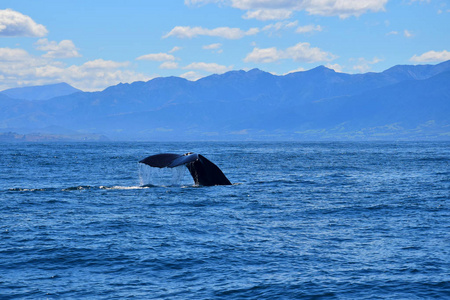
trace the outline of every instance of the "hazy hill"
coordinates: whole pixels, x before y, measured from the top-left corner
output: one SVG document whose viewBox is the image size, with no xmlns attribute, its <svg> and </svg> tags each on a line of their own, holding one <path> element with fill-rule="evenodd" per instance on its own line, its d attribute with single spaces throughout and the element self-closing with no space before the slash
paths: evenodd
<svg viewBox="0 0 450 300">
<path fill-rule="evenodd" d="M 380 73 L 352 74 L 338 73 L 322 66 L 307 71 L 278 76 L 256 69 L 248 71 L 233 71 L 218 75 L 212 75 L 194 82 L 177 77 L 157 78 L 149 81 L 115 85 L 100 92 L 89 93 L 81 92 L 37 102 L 0 97 L 0 131 L 16 129 L 33 132 L 55 128 L 81 133 L 95 133 L 121 139 L 185 140 L 220 139 L 305 139 L 311 140 L 337 139 L 450 139 L 450 61 L 436 65 L 414 66 L 396 66 Z"/>
<path fill-rule="evenodd" d="M 68 95 L 78 92 L 81 92 L 81 90 L 75 88 L 66 83 L 57 83 L 59 84 L 54 84 L 38 86 L 23 87 L 8 89 L 1 92 L 0 93 L 8 96 L 15 99 L 34 100 L 47 100 L 56 97 Z"/>
</svg>

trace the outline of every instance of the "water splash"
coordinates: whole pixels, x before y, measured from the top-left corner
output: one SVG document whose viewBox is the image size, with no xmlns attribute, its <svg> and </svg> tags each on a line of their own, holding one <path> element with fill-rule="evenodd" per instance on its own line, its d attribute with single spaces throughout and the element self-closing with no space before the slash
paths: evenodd
<svg viewBox="0 0 450 300">
<path fill-rule="evenodd" d="M 153 185 L 154 186 L 173 186 L 192 185 L 192 181 L 185 179 L 185 174 L 188 172 L 184 165 L 173 168 L 154 168 L 140 163 L 138 164 L 139 178 L 139 182 L 141 186 Z"/>
<path fill-rule="evenodd" d="M 110 186 L 112 187 L 104 186 L 100 186 L 99 189 L 106 190 L 136 190 L 145 189 L 149 187 L 143 186 Z"/>
</svg>

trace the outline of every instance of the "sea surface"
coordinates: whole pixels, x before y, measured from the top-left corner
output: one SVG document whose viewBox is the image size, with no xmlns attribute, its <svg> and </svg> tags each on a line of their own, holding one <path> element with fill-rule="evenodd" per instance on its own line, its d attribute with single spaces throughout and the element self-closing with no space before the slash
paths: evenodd
<svg viewBox="0 0 450 300">
<path fill-rule="evenodd" d="M 450 299 L 450 142 L 383 142 L 263 143 L 259 142 L 111 143 L 0 143 L 0 299 Z M 190 151 L 202 154 L 221 168 L 234 185 L 209 187 L 195 186 L 186 168 L 155 169 L 137 163 L 146 156 L 164 152 L 183 154 Z"/>
</svg>

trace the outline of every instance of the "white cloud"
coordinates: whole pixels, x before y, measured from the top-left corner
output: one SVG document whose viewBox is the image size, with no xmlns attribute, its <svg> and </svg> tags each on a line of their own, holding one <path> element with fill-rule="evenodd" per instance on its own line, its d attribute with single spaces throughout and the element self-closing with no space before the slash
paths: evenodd
<svg viewBox="0 0 450 300">
<path fill-rule="evenodd" d="M 169 53 L 173 53 L 182 49 L 182 47 L 181 47 L 176 46 L 172 48 L 169 52 Z"/>
<path fill-rule="evenodd" d="M 63 69 L 63 73 L 59 77 L 63 81 L 73 85 L 83 90 L 89 91 L 96 90 L 100 90 L 112 85 L 113 85 L 123 82 L 146 81 L 151 79 L 151 77 L 125 69 L 123 69 L 129 65 L 129 62 L 118 62 L 100 59 L 87 62 L 80 66 L 73 65 L 67 68 Z"/>
<path fill-rule="evenodd" d="M 105 70 L 110 69 L 114 69 L 121 68 L 129 66 L 130 62 L 117 62 L 109 60 L 97 59 L 96 60 L 85 62 L 81 67 L 84 69 L 90 69 L 88 70 L 97 69 L 101 69 Z"/>
<path fill-rule="evenodd" d="M 404 30 L 404 36 L 408 38 L 414 37 L 413 36 L 413 35 L 410 31 L 406 30 Z"/>
<path fill-rule="evenodd" d="M 420 63 L 423 62 L 441 62 L 445 61 L 450 60 L 450 52 L 445 50 L 439 52 L 437 51 L 429 51 L 418 56 L 419 55 L 415 55 L 409 60 L 411 61 Z"/>
<path fill-rule="evenodd" d="M 0 62 L 7 62 L 22 61 L 26 60 L 30 58 L 30 56 L 26 50 L 15 48 L 14 49 L 8 48 L 0 48 Z"/>
<path fill-rule="evenodd" d="M 353 66 L 353 70 L 358 71 L 360 73 L 366 73 L 370 70 L 370 66 L 367 64 L 361 64 L 359 65 Z"/>
<path fill-rule="evenodd" d="M 414 35 L 411 31 L 405 29 L 403 32 L 403 36 L 407 38 L 411 38 L 415 36 Z M 397 31 L 391 31 L 387 33 L 386 36 L 394 35 L 398 35 L 401 33 Z"/>
<path fill-rule="evenodd" d="M 328 61 L 332 60 L 336 58 L 336 56 L 330 53 L 323 51 L 319 48 L 315 47 L 315 48 L 310 47 L 310 43 L 299 43 L 292 47 L 286 49 L 285 54 L 288 58 L 291 58 L 296 61 L 316 62 L 323 61 Z"/>
<path fill-rule="evenodd" d="M 143 55 L 135 59 L 137 60 L 141 60 L 158 61 L 174 61 L 175 59 L 175 57 L 173 55 L 165 53 L 152 53 L 154 54 L 149 54 Z"/>
<path fill-rule="evenodd" d="M 34 44 L 36 48 L 41 51 L 47 51 L 47 53 L 43 55 L 43 57 L 52 58 L 66 58 L 81 57 L 76 48 L 74 44 L 71 40 L 64 40 L 58 43 L 54 41 L 48 41 L 45 37 L 44 39 L 40 39 Z"/>
<path fill-rule="evenodd" d="M 298 22 L 299 21 L 292 21 L 294 22 L 290 22 L 286 23 L 284 27 L 287 28 L 292 28 L 296 26 L 297 26 Z"/>
<path fill-rule="evenodd" d="M 321 26 L 319 25 L 306 25 L 304 26 L 300 26 L 296 29 L 296 33 L 310 33 L 316 31 L 321 32 L 323 30 Z"/>
<path fill-rule="evenodd" d="M 397 35 L 400 33 L 397 31 L 392 31 L 386 34 L 387 35 L 389 36 L 390 35 Z"/>
<path fill-rule="evenodd" d="M 353 69 L 361 73 L 365 73 L 369 71 L 371 69 L 371 65 L 376 64 L 384 60 L 375 57 L 370 61 L 368 61 L 368 60 L 364 58 L 352 59 L 350 59 L 354 61 L 356 60 L 357 61 L 357 65 L 355 65 L 354 64 Z"/>
<path fill-rule="evenodd" d="M 213 44 L 205 45 L 201 48 L 203 49 L 208 50 L 216 50 L 220 48 L 221 48 L 222 44 L 220 43 L 215 43 Z"/>
<path fill-rule="evenodd" d="M 245 15 L 242 17 L 245 19 L 255 19 L 263 21 L 272 20 L 281 20 L 290 18 L 292 15 L 292 11 L 287 9 L 260 9 L 256 10 L 253 10 L 247 11 Z"/>
<path fill-rule="evenodd" d="M 298 25 L 298 21 L 289 22 L 283 21 L 285 22 L 278 22 L 270 24 L 267 25 L 262 28 L 262 31 L 279 31 L 279 30 L 292 28 Z"/>
<path fill-rule="evenodd" d="M 335 71 L 336 72 L 342 72 L 343 68 L 341 65 L 337 64 L 327 64 L 326 67 Z"/>
<path fill-rule="evenodd" d="M 252 52 L 248 54 L 244 60 L 244 62 L 268 63 L 274 62 L 279 60 L 283 58 L 282 55 L 283 57 L 282 51 L 277 49 L 276 47 L 260 49 L 260 48 L 255 47 Z"/>
<path fill-rule="evenodd" d="M 246 36 L 258 34 L 260 32 L 259 28 L 251 28 L 244 33 Z"/>
<path fill-rule="evenodd" d="M 359 16 L 370 11 L 375 12 L 384 11 L 387 0 L 300 0 L 233 0 L 224 1 L 216 0 L 185 0 L 186 5 L 196 4 L 217 3 L 226 5 L 230 5 L 235 8 L 248 11 L 243 17 L 247 19 L 272 20 L 280 20 L 290 18 L 295 11 L 305 11 L 312 15 L 333 16 L 338 16 L 341 18 L 347 18 L 351 16 Z"/>
<path fill-rule="evenodd" d="M 0 10 L 0 36 L 9 37 L 16 36 L 37 37 L 41 37 L 46 36 L 48 32 L 44 25 L 38 24 L 29 17 L 11 9 L 6 9 L 4 10 Z"/>
<path fill-rule="evenodd" d="M 177 62 L 169 61 L 167 61 L 163 63 L 158 67 L 161 69 L 177 69 L 179 67 Z"/>
<path fill-rule="evenodd" d="M 302 72 L 306 70 L 305 69 L 301 67 L 298 68 L 290 71 L 288 71 L 288 72 L 283 75 L 285 75 L 298 72 Z"/>
<path fill-rule="evenodd" d="M 223 53 L 223 49 L 221 49 L 222 45 L 221 43 L 215 43 L 213 44 L 205 45 L 201 48 L 207 50 L 211 50 L 212 53 L 219 53 L 217 54 Z"/>
<path fill-rule="evenodd" d="M 39 57 L 31 55 L 23 49 L 0 48 L 0 75 L 3 79 L 0 83 L 0 89 L 4 89 L 19 86 L 39 85 L 60 82 L 66 82 L 76 87 L 86 91 L 91 91 L 100 90 L 112 85 L 122 82 L 131 82 L 139 80 L 148 80 L 152 77 L 126 69 L 131 64 L 128 62 L 117 62 L 109 60 L 98 59 L 86 62 L 81 65 L 74 65 L 68 66 L 61 62 L 48 57 Z"/>
<path fill-rule="evenodd" d="M 244 31 L 238 28 L 222 27 L 211 29 L 200 27 L 180 26 L 176 26 L 167 34 L 162 38 L 167 38 L 171 36 L 182 38 L 192 38 L 198 36 L 212 36 L 224 38 L 229 39 L 239 39 L 249 35 L 253 35 L 258 33 L 260 29 L 252 28 L 247 31 Z"/>
<path fill-rule="evenodd" d="M 0 48 L 0 75 L 4 76 L 5 80 L 0 84 L 7 85 L 14 85 L 30 78 L 35 78 L 37 72 L 41 71 L 43 67 L 60 67 L 57 63 L 52 63 L 47 59 L 42 58 L 38 57 L 34 57 L 26 51 L 22 49 Z"/>
<path fill-rule="evenodd" d="M 194 71 L 190 71 L 180 75 L 181 78 L 183 78 L 187 79 L 191 81 L 195 81 L 203 77 L 205 77 L 201 75 L 201 74 Z"/>
<path fill-rule="evenodd" d="M 315 47 L 311 47 L 309 43 L 299 43 L 295 45 L 284 50 L 280 50 L 275 47 L 262 49 L 255 47 L 252 52 L 248 54 L 244 60 L 244 62 L 269 63 L 278 61 L 284 59 L 291 59 L 295 61 L 307 62 L 310 63 L 322 61 L 331 61 L 337 57 L 331 53 L 323 51 L 319 48 Z"/>
<path fill-rule="evenodd" d="M 183 68 L 184 69 L 197 70 L 201 70 L 212 73 L 216 73 L 218 74 L 226 72 L 232 69 L 232 66 L 227 67 L 227 66 L 220 65 L 216 63 L 215 63 L 214 63 L 194 62 Z"/>
<path fill-rule="evenodd" d="M 345 1 L 339 0 L 330 0 L 326 1 L 318 0 L 311 0 L 309 1 L 301 1 L 304 10 L 313 15 L 332 16 L 338 16 L 341 18 L 347 18 L 351 16 L 359 16 L 370 11 L 377 12 L 385 10 L 384 7 L 388 0 L 349 0 Z"/>
</svg>

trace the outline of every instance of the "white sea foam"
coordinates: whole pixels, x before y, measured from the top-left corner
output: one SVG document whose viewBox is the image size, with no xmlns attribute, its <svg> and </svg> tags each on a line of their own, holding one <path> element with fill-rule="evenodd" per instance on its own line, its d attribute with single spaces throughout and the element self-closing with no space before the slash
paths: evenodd
<svg viewBox="0 0 450 300">
<path fill-rule="evenodd" d="M 149 187 L 143 186 L 113 186 L 109 187 L 105 186 L 101 186 L 98 188 L 108 190 L 136 190 L 148 188 Z"/>
</svg>

